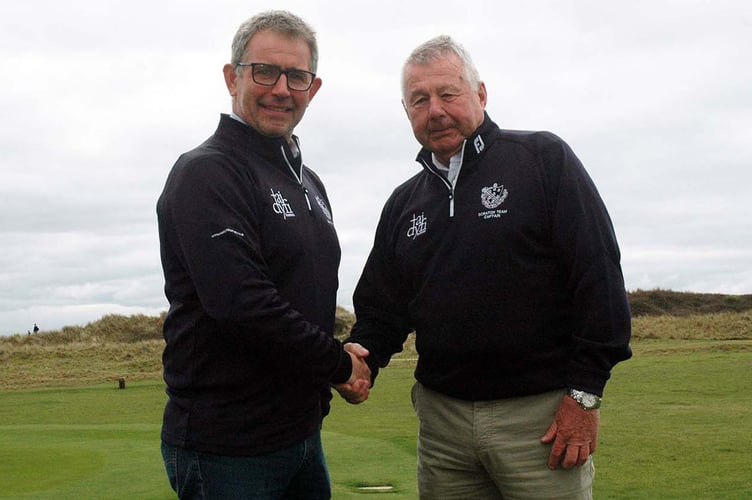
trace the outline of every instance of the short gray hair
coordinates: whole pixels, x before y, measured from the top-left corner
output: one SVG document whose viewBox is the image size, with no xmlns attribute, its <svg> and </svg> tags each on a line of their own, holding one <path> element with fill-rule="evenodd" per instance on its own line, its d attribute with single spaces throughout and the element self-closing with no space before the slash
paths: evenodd
<svg viewBox="0 0 752 500">
<path fill-rule="evenodd" d="M 480 76 L 472 61 L 470 55 L 464 47 L 447 35 L 441 35 L 425 42 L 413 50 L 413 51 L 404 63 L 402 72 L 401 83 L 403 98 L 406 90 L 406 81 L 405 76 L 407 68 L 412 65 L 427 65 L 449 54 L 453 54 L 459 57 L 465 69 L 465 76 L 471 88 L 476 89 L 480 86 Z"/>
<path fill-rule="evenodd" d="M 298 38 L 306 42 L 310 50 L 309 70 L 316 74 L 318 62 L 318 49 L 315 30 L 299 17 L 287 11 L 281 10 L 271 10 L 258 14 L 242 23 L 235 34 L 232 44 L 231 63 L 238 70 L 243 69 L 236 65 L 242 61 L 249 40 L 260 31 L 267 30 L 292 38 Z"/>
</svg>

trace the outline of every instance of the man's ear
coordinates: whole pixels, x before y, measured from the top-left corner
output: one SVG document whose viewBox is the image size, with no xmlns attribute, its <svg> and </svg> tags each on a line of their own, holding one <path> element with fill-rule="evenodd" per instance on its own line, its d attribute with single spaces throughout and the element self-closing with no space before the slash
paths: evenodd
<svg viewBox="0 0 752 500">
<path fill-rule="evenodd" d="M 311 87 L 308 92 L 309 93 L 308 100 L 310 102 L 316 94 L 320 88 L 322 84 L 322 79 L 318 77 L 315 77 Z"/>
<path fill-rule="evenodd" d="M 482 106 L 484 110 L 485 109 L 487 101 L 487 93 L 486 88 L 484 82 L 480 82 L 479 84 L 478 91 L 478 95 Z"/>
<path fill-rule="evenodd" d="M 230 64 L 226 64 L 223 68 L 223 72 L 226 85 L 230 95 L 234 97 L 237 93 L 236 89 L 238 76 L 236 70 L 234 66 Z"/>
</svg>

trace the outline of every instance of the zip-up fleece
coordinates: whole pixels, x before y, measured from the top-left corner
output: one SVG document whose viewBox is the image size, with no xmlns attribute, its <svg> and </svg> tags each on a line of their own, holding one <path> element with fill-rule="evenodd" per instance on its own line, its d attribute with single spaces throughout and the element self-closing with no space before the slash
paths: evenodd
<svg viewBox="0 0 752 500">
<path fill-rule="evenodd" d="M 386 365 L 393 354 L 400 351 L 408 333 L 414 330 L 419 358 L 414 376 L 422 384 L 445 395 L 466 400 L 485 400 L 532 395 L 568 386 L 601 395 L 614 364 L 630 357 L 630 314 L 620 266 L 620 253 L 610 219 L 594 184 L 569 146 L 551 133 L 501 130 L 486 114 L 483 124 L 464 144 L 461 167 L 454 188 L 432 163 L 430 151 L 423 149 L 417 157 L 424 170 L 396 188 L 383 209 L 372 249 L 353 297 L 357 320 L 349 340 L 369 348 L 372 372 Z"/>
<path fill-rule="evenodd" d="M 208 453 L 227 455 L 254 455 L 282 449 L 315 433 L 328 410 L 331 397 L 329 384 L 344 382 L 352 371 L 350 359 L 333 335 L 340 250 L 325 189 L 319 178 L 292 154 L 284 138 L 268 138 L 227 115 L 222 115 L 216 133 L 196 149 L 182 155 L 171 170 L 157 207 L 165 292 L 171 306 L 164 322 L 164 377 L 169 398 L 164 415 L 162 439 L 171 444 Z"/>
</svg>

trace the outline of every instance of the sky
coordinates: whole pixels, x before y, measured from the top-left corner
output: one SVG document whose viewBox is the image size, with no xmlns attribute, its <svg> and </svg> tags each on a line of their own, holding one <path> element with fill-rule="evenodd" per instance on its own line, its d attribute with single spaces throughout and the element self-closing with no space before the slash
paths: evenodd
<svg viewBox="0 0 752 500">
<path fill-rule="evenodd" d="M 504 129 L 551 130 L 569 143 L 593 178 L 613 220 L 622 253 L 622 264 L 627 290 L 663 288 L 680 291 L 733 294 L 752 294 L 752 227 L 749 194 L 752 172 L 752 4 L 746 0 L 585 0 L 473 1 L 383 0 L 379 2 L 290 0 L 260 1 L 31 0 L 2 3 L 0 16 L 0 335 L 28 332 L 36 322 L 43 331 L 92 322 L 107 314 L 157 314 L 166 310 L 154 204 L 178 155 L 207 139 L 231 104 L 221 71 L 229 60 L 231 39 L 240 23 L 263 9 L 282 8 L 302 16 L 318 32 L 322 86 L 297 129 L 305 163 L 320 175 L 328 190 L 343 253 L 338 304 L 351 309 L 353 290 L 369 252 L 381 207 L 394 188 L 419 170 L 414 160 L 418 147 L 400 103 L 400 72 L 404 60 L 416 45 L 442 33 L 452 36 L 469 50 L 488 92 L 487 113 Z"/>
</svg>

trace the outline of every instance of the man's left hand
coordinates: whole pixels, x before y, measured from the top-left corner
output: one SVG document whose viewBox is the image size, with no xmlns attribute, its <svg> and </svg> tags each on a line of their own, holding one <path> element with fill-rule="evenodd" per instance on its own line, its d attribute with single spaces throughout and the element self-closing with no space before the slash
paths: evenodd
<svg viewBox="0 0 752 500">
<path fill-rule="evenodd" d="M 583 465 L 591 454 L 595 452 L 599 425 L 599 409 L 585 410 L 571 397 L 565 395 L 553 422 L 546 433 L 541 439 L 542 444 L 553 444 L 547 467 L 553 470 L 560 466 L 565 469 Z"/>
</svg>

